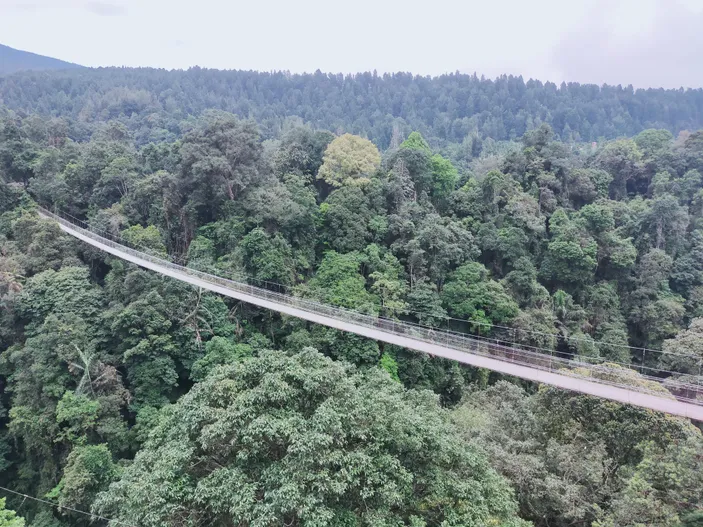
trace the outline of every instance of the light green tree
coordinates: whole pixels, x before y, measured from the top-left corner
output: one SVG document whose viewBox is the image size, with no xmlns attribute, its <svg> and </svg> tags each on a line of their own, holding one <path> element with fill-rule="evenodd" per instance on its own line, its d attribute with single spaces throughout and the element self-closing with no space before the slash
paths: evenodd
<svg viewBox="0 0 703 527">
<path fill-rule="evenodd" d="M 0 527 L 25 527 L 25 522 L 23 518 L 17 516 L 15 512 L 11 510 L 5 509 L 6 498 L 2 497 L 4 498 L 0 498 Z"/>
<path fill-rule="evenodd" d="M 442 199 L 448 196 L 455 189 L 459 176 L 458 171 L 450 161 L 438 154 L 434 154 L 430 159 L 430 164 L 432 172 L 432 196 L 436 199 Z"/>
<path fill-rule="evenodd" d="M 344 185 L 362 185 L 368 183 L 370 178 L 380 165 L 381 159 L 380 154 L 376 146 L 368 140 L 352 134 L 345 134 L 336 138 L 328 145 L 323 158 L 323 163 L 318 172 L 317 178 L 323 180 L 333 187 L 340 187 Z"/>
<path fill-rule="evenodd" d="M 163 236 L 153 224 L 145 228 L 140 225 L 135 225 L 122 231 L 121 234 L 122 239 L 130 246 L 140 250 L 145 251 L 160 257 L 167 257 L 167 251 L 163 241 Z"/>
</svg>

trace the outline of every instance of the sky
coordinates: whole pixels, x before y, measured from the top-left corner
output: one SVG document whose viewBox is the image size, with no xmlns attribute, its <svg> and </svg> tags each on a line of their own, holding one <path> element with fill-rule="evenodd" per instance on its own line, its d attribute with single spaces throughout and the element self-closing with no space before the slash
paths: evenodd
<svg viewBox="0 0 703 527">
<path fill-rule="evenodd" d="M 633 85 L 637 87 L 703 87 L 703 0 L 422 0 L 359 0 L 340 2 L 323 0 L 61 0 L 0 0 L 0 44 L 89 66 L 147 66 L 171 69 L 195 66 L 224 69 L 283 70 L 294 72 L 388 72 L 405 71 L 429 76 L 458 71 L 493 77 L 506 73 L 546 81 Z"/>
</svg>

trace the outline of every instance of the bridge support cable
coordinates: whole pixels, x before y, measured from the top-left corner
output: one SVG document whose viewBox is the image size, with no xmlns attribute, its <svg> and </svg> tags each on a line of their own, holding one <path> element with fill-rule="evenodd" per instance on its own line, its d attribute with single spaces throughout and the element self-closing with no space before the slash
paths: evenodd
<svg viewBox="0 0 703 527">
<path fill-rule="evenodd" d="M 699 400 L 701 394 L 695 386 L 679 385 L 669 380 L 666 384 L 676 395 L 664 388 L 664 379 L 645 376 L 643 386 L 635 386 L 618 381 L 624 370 L 597 364 L 567 359 L 492 342 L 488 340 L 400 321 L 367 315 L 268 290 L 188 268 L 131 248 L 101 236 L 41 207 L 40 216 L 57 221 L 64 232 L 96 248 L 142 267 L 207 290 L 264 308 L 351 333 L 466 364 L 573 391 L 697 420 L 703 422 L 703 400 Z"/>
</svg>

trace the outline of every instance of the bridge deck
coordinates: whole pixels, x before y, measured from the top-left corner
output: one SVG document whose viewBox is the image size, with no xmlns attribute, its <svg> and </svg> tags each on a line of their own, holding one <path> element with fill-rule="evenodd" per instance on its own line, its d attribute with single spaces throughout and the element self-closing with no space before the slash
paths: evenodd
<svg viewBox="0 0 703 527">
<path fill-rule="evenodd" d="M 213 292 L 268 309 L 344 331 L 444 358 L 564 389 L 703 421 L 703 407 L 692 400 L 678 400 L 667 393 L 637 388 L 580 374 L 573 369 L 607 370 L 607 367 L 560 359 L 537 353 L 488 342 L 473 337 L 416 326 L 412 324 L 364 315 L 251 286 L 187 268 L 127 247 L 82 228 L 42 208 L 40 215 L 57 221 L 64 232 L 101 250 L 142 267 Z"/>
</svg>

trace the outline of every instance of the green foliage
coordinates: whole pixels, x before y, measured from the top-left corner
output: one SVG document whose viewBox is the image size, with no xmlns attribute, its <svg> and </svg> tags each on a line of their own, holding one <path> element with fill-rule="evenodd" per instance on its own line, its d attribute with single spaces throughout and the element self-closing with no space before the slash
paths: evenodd
<svg viewBox="0 0 703 527">
<path fill-rule="evenodd" d="M 41 325 L 49 314 L 59 315 L 66 314 L 74 315 L 89 323 L 96 320 L 100 314 L 103 304 L 103 298 L 102 291 L 89 281 L 89 274 L 88 269 L 81 267 L 64 267 L 58 271 L 48 270 L 38 274 L 28 280 L 17 300 L 17 310 L 20 316 L 28 323 L 30 328 L 35 328 Z"/>
<path fill-rule="evenodd" d="M 637 268 L 637 287 L 628 298 L 629 310 L 628 322 L 637 330 L 636 336 L 648 347 L 658 348 L 663 340 L 674 336 L 680 330 L 685 310 L 682 298 L 672 293 L 669 286 L 668 279 L 673 261 L 663 250 L 653 249 L 642 257 Z"/>
<path fill-rule="evenodd" d="M 86 434 L 97 425 L 98 416 L 100 408 L 99 402 L 89 399 L 87 396 L 70 391 L 66 391 L 63 396 L 58 402 L 56 410 L 56 418 L 57 422 L 62 429 L 57 439 L 66 439 L 73 442 L 84 443 L 86 439 Z"/>
<path fill-rule="evenodd" d="M 325 149 L 335 137 L 331 132 L 324 130 L 313 131 L 310 127 L 297 126 L 284 134 L 279 148 L 274 155 L 274 163 L 275 171 L 280 175 L 298 173 L 308 176 L 315 175 L 322 164 Z"/>
<path fill-rule="evenodd" d="M 241 241 L 238 247 L 240 251 L 246 276 L 253 277 L 255 286 L 266 287 L 266 281 L 272 284 L 291 285 L 295 282 L 295 264 L 290 246 L 284 238 L 278 233 L 273 236 L 268 235 L 263 229 L 257 228 L 248 233 Z"/>
<path fill-rule="evenodd" d="M 320 205 L 318 214 L 321 230 L 321 237 L 325 247 L 340 252 L 362 251 L 369 243 L 374 241 L 375 234 L 385 235 L 383 224 L 388 222 L 384 217 L 377 217 L 374 213 L 374 205 L 362 188 L 355 186 L 350 187 L 343 187 L 331 193 L 325 202 Z"/>
<path fill-rule="evenodd" d="M 700 501 L 700 453 L 703 446 L 703 435 L 686 421 L 581 395 L 563 393 L 546 387 L 531 396 L 517 386 L 502 381 L 484 391 L 474 393 L 454 413 L 454 419 L 471 439 L 481 444 L 496 463 L 496 468 L 515 485 L 522 518 L 533 520 L 536 526 L 564 526 L 582 523 L 600 526 L 678 525 L 680 515 L 693 510 Z"/>
<path fill-rule="evenodd" d="M 637 146 L 645 155 L 650 156 L 660 153 L 670 147 L 673 142 L 674 137 L 668 130 L 656 129 L 648 129 L 639 133 L 634 139 Z"/>
<path fill-rule="evenodd" d="M 57 270 L 63 266 L 77 265 L 78 261 L 75 257 L 75 243 L 62 233 L 56 224 L 39 219 L 34 214 L 22 213 L 18 218 L 11 222 L 12 237 L 16 240 L 22 255 L 22 264 L 28 273 L 33 274 L 52 269 Z"/>
<path fill-rule="evenodd" d="M 621 199 L 625 197 L 630 189 L 635 187 L 638 179 L 642 176 L 643 168 L 641 164 L 642 154 L 634 140 L 622 139 L 607 144 L 603 149 L 598 152 L 596 159 L 596 166 L 604 170 L 610 174 L 613 179 L 610 185 L 610 196 L 615 199 Z"/>
<path fill-rule="evenodd" d="M 338 360 L 348 362 L 360 366 L 370 366 L 378 363 L 381 355 L 378 343 L 373 340 L 353 334 L 334 330 L 325 330 L 324 332 L 327 342 L 325 350 L 329 355 Z"/>
<path fill-rule="evenodd" d="M 547 278 L 559 284 L 577 284 L 591 281 L 597 265 L 597 243 L 588 236 L 582 236 L 563 210 L 559 209 L 551 216 L 550 225 L 553 240 L 549 242 L 544 260 L 542 264 L 541 273 Z"/>
<path fill-rule="evenodd" d="M 663 447 L 651 442 L 643 442 L 639 447 L 643 459 L 635 466 L 629 467 L 627 484 L 615 495 L 610 512 L 601 520 L 593 524 L 598 527 L 607 527 L 617 525 L 629 526 L 648 525 L 665 527 L 669 526 L 676 527 L 695 521 L 695 516 L 699 511 L 703 481 L 701 477 L 703 465 L 700 450 L 703 444 L 700 434 L 692 434 L 687 438 L 673 442 Z"/>
<path fill-rule="evenodd" d="M 365 278 L 358 272 L 363 258 L 357 253 L 351 253 L 343 255 L 329 250 L 320 263 L 317 273 L 309 282 L 306 293 L 323 303 L 342 307 L 368 313 L 376 313 L 378 309 L 378 301 L 376 297 L 368 292 L 365 287 Z"/>
<path fill-rule="evenodd" d="M 407 299 L 410 310 L 422 325 L 433 326 L 441 326 L 447 317 L 447 313 L 442 305 L 442 301 L 435 285 L 424 280 L 415 284 L 413 288 L 408 292 Z"/>
<path fill-rule="evenodd" d="M 224 207 L 227 200 L 233 200 L 257 178 L 262 149 L 256 124 L 251 121 L 240 121 L 230 114 L 222 112 L 210 112 L 203 117 L 196 127 L 184 136 L 180 150 L 182 184 L 187 192 L 186 203 L 194 209 L 201 217 L 212 218 L 212 213 L 219 208 Z"/>
<path fill-rule="evenodd" d="M 700 121 L 695 92 L 652 92 L 567 85 L 557 88 L 506 77 L 491 82 L 457 74 L 429 80 L 402 75 L 339 77 L 194 70 L 187 72 L 87 71 L 76 77 L 29 74 L 0 78 L 0 98 L 20 111 L 0 116 L 0 382 L 0 485 L 86 510 L 136 455 L 133 477 L 116 484 L 119 514 L 132 515 L 154 495 L 158 516 L 131 518 L 132 523 L 278 524 L 393 525 L 507 525 L 520 523 L 510 514 L 491 518 L 485 504 L 511 502 L 506 493 L 460 494 L 488 474 L 481 463 L 465 471 L 456 449 L 477 442 L 515 489 L 521 516 L 540 526 L 694 524 L 702 499 L 690 489 L 698 486 L 699 435 L 679 419 L 526 383 L 526 392 L 497 383 L 501 376 L 284 316 L 173 281 L 91 249 L 36 215 L 33 198 L 79 217 L 92 226 L 190 266 L 232 278 L 281 283 L 291 294 L 371 314 L 510 340 L 554 354 L 677 369 L 685 382 L 700 382 L 699 321 L 703 316 L 703 134 L 669 134 Z M 87 520 L 39 504 L 10 502 L 32 525 L 87 525 Z M 432 425 L 436 411 L 414 401 L 429 397 L 409 390 L 432 389 L 443 405 L 457 407 L 459 430 Z M 631 370 L 611 366 L 608 379 L 663 390 Z M 677 355 L 634 352 L 628 346 L 664 347 Z M 306 350 L 309 346 L 340 362 L 333 366 Z M 322 127 L 359 134 L 336 137 Z M 641 131 L 651 121 L 670 129 Z M 263 351 L 284 346 L 290 356 Z M 260 126 L 232 115 L 258 117 Z"/>
<path fill-rule="evenodd" d="M 118 478 L 120 471 L 119 467 L 113 462 L 112 455 L 105 444 L 80 446 L 73 449 L 67 459 L 62 478 L 56 488 L 52 490 L 51 497 L 56 497 L 59 506 L 85 510 L 89 509 L 98 492 L 105 491 L 110 483 Z M 85 518 L 75 514 L 72 521 L 76 523 L 85 523 Z"/>
<path fill-rule="evenodd" d="M 476 525 L 495 524 L 518 525 L 510 489 L 489 467 L 484 456 L 460 438 L 431 393 L 407 391 L 376 369 L 362 375 L 309 349 L 291 357 L 278 352 L 261 352 L 257 358 L 218 370 L 169 410 L 131 466 L 126 468 L 120 480 L 99 496 L 93 509 L 125 522 L 156 526 L 177 521 L 208 523 L 303 523 L 311 525 L 369 524 L 378 525 Z"/>
<path fill-rule="evenodd" d="M 571 522 L 588 522 L 593 516 L 592 504 L 608 492 L 601 487 L 611 471 L 611 462 L 607 456 L 604 444 L 596 438 L 581 437 L 577 430 L 569 431 L 562 437 L 556 438 L 540 433 L 548 410 L 541 406 L 534 397 L 530 397 L 518 386 L 502 382 L 469 397 L 465 404 L 456 410 L 454 417 L 466 434 L 484 447 L 495 461 L 497 469 L 513 483 L 516 489 L 522 517 L 532 520 L 538 525 L 567 525 Z"/>
<path fill-rule="evenodd" d="M 245 344 L 236 344 L 225 338 L 216 336 L 206 343 L 205 348 L 205 355 L 193 363 L 191 370 L 191 378 L 195 381 L 201 381 L 205 379 L 207 375 L 219 366 L 235 363 L 252 356 L 252 350 L 250 346 Z"/>
<path fill-rule="evenodd" d="M 469 152 L 491 152 L 490 142 L 517 138 L 547 122 L 552 128 L 542 141 L 549 141 L 555 133 L 564 140 L 596 141 L 638 134 L 654 123 L 675 133 L 701 128 L 701 94 L 696 90 L 634 90 L 626 86 L 603 86 L 594 91 L 593 85 L 574 82 L 561 85 L 509 75 L 491 78 L 455 73 L 432 78 L 406 73 L 379 75 L 370 72 L 344 75 L 315 73 L 291 75 L 286 72 L 229 71 L 110 68 L 90 70 L 83 68 L 77 70 L 26 72 L 3 76 L 0 91 L 5 106 L 18 113 L 33 111 L 62 118 L 47 123 L 45 135 L 57 145 L 66 140 L 69 130 L 82 139 L 86 126 L 73 127 L 69 124 L 79 118 L 89 125 L 115 118 L 126 124 L 140 143 L 170 141 L 192 127 L 192 118 L 213 107 L 250 117 L 270 128 L 286 131 L 300 126 L 302 118 L 323 130 L 349 129 L 365 131 L 373 142 L 386 149 L 394 135 L 402 136 L 413 130 L 420 130 L 432 142 L 468 143 Z M 33 159 L 27 127 L 5 127 L 7 162 L 15 178 L 21 179 L 27 159 Z M 57 86 L 71 86 L 69 93 Z"/>
<path fill-rule="evenodd" d="M 483 323 L 487 322 L 500 323 L 507 323 L 519 313 L 518 305 L 505 291 L 500 283 L 488 278 L 488 270 L 481 264 L 473 262 L 463 265 L 451 274 L 442 291 L 442 301 L 448 312 L 452 316 Z"/>
<path fill-rule="evenodd" d="M 5 509 L 6 498 L 2 497 L 4 498 L 0 498 L 0 527 L 25 527 L 25 522 L 23 518 L 17 516 L 15 512 L 11 510 Z"/>
<path fill-rule="evenodd" d="M 133 387 L 136 405 L 146 404 L 159 407 L 170 399 L 169 389 L 177 384 L 178 376 L 175 359 L 177 351 L 172 337 L 169 333 L 172 323 L 166 315 L 166 308 L 163 298 L 156 292 L 152 292 L 133 302 L 115 314 L 111 324 L 112 333 L 121 341 L 118 347 L 123 362 L 128 365 L 128 379 Z"/>
<path fill-rule="evenodd" d="M 381 368 L 385 370 L 394 381 L 400 382 L 398 375 L 398 365 L 396 360 L 388 353 L 384 353 L 381 357 L 380 364 Z"/>
<path fill-rule="evenodd" d="M 368 183 L 370 178 L 380 165 L 381 157 L 376 146 L 368 140 L 348 133 L 334 139 L 328 146 L 324 154 L 323 163 L 318 172 L 318 177 L 333 187 L 339 187 L 345 185 L 362 185 Z"/>
<path fill-rule="evenodd" d="M 673 338 L 664 341 L 662 349 L 665 353 L 660 355 L 660 363 L 662 368 L 672 371 L 676 371 L 681 373 L 699 376 L 703 375 L 703 319 L 696 318 L 691 321 L 688 329 L 680 332 Z"/>
<path fill-rule="evenodd" d="M 419 132 L 414 131 L 409 134 L 407 139 L 400 145 L 400 148 L 422 151 L 426 153 L 431 153 L 431 149 L 425 140 Z"/>
<path fill-rule="evenodd" d="M 151 225 L 145 228 L 140 225 L 136 225 L 124 230 L 120 233 L 122 238 L 127 244 L 140 250 L 146 251 L 161 257 L 166 257 L 167 253 L 166 248 L 162 240 L 163 238 L 159 230 L 155 226 Z"/>
<path fill-rule="evenodd" d="M 381 315 L 387 317 L 393 317 L 404 313 L 407 307 L 405 300 L 407 286 L 403 275 L 404 271 L 401 263 L 390 251 L 382 252 L 378 245 L 373 244 L 367 247 L 365 251 L 366 260 L 364 263 L 369 272 L 370 291 L 379 298 L 381 306 Z"/>
<path fill-rule="evenodd" d="M 450 161 L 444 158 L 440 154 L 435 154 L 430 160 L 433 182 L 432 191 L 432 195 L 437 198 L 444 198 L 454 191 L 459 178 L 458 171 Z"/>
</svg>

